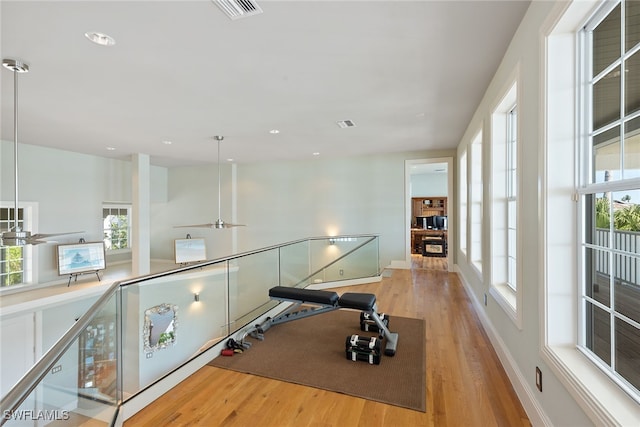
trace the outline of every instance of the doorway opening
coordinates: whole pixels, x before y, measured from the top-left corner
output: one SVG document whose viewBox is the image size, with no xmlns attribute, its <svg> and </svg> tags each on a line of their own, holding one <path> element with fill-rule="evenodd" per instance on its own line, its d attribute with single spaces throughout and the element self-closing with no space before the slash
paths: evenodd
<svg viewBox="0 0 640 427">
<path fill-rule="evenodd" d="M 453 222 L 455 206 L 453 202 L 453 157 L 447 157 L 436 158 L 405 160 L 405 197 L 406 263 L 412 268 L 422 268 L 449 271 L 453 271 L 453 253 L 454 231 Z"/>
</svg>

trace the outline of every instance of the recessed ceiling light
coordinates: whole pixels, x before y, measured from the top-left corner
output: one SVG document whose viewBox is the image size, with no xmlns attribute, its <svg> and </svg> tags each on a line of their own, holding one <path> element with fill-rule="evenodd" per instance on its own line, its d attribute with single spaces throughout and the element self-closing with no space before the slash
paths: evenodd
<svg viewBox="0 0 640 427">
<path fill-rule="evenodd" d="M 318 156 L 321 154 L 318 152 L 314 152 L 313 154 L 314 156 Z"/>
<path fill-rule="evenodd" d="M 166 145 L 171 145 L 172 143 L 172 141 L 168 140 L 163 140 L 162 143 Z"/>
<path fill-rule="evenodd" d="M 227 158 L 227 160 L 226 158 L 227 162 L 232 162 L 235 160 L 232 158 Z"/>
<path fill-rule="evenodd" d="M 107 147 L 105 148 L 109 151 L 114 151 L 117 149 L 114 147 Z"/>
<path fill-rule="evenodd" d="M 95 32 L 85 32 L 85 37 L 94 43 L 103 46 L 111 46 L 115 45 L 115 40 L 110 36 L 103 33 Z"/>
<path fill-rule="evenodd" d="M 278 134 L 281 132 L 277 129 L 273 129 L 269 131 L 269 133 L 274 134 Z"/>
</svg>

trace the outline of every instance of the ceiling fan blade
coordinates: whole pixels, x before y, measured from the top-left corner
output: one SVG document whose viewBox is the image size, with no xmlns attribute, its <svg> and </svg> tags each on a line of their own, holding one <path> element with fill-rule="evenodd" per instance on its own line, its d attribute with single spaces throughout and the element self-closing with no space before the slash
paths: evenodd
<svg viewBox="0 0 640 427">
<path fill-rule="evenodd" d="M 226 223 L 223 224 L 224 228 L 230 228 L 234 227 L 247 226 L 244 224 L 233 224 L 224 222 Z"/>
<path fill-rule="evenodd" d="M 42 240 L 36 240 L 28 239 L 26 242 L 27 244 L 32 245 L 37 245 L 42 244 L 53 243 L 52 241 Z"/>
<path fill-rule="evenodd" d="M 216 229 L 229 228 L 241 226 L 246 226 L 243 224 L 236 224 L 228 223 L 218 219 L 215 223 L 201 224 L 186 225 L 178 226 L 174 226 L 174 228 L 207 228 Z"/>
<path fill-rule="evenodd" d="M 84 233 L 83 231 L 77 231 L 79 232 L 75 232 L 55 233 L 47 233 L 49 234 L 40 233 L 34 234 L 29 237 L 29 240 L 37 240 L 46 239 L 50 237 L 60 236 L 65 235 L 73 234 Z"/>
<path fill-rule="evenodd" d="M 0 233 L 0 240 L 1 246 L 15 246 L 32 245 L 46 243 L 54 243 L 56 242 L 46 240 L 50 237 L 72 234 L 83 233 L 82 231 L 76 232 L 57 233 L 41 234 L 36 234 L 32 235 L 29 231 L 19 231 L 15 232 L 11 230 Z"/>
</svg>

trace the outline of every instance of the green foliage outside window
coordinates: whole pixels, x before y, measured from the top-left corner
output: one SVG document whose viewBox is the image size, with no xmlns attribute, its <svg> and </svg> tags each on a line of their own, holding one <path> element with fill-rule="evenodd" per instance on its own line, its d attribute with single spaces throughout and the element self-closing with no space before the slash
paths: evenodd
<svg viewBox="0 0 640 427">
<path fill-rule="evenodd" d="M 1 253 L 0 259 L 2 260 L 0 264 L 0 286 L 5 287 L 23 283 L 23 248 L 19 246 L 14 247 L 5 247 L 0 249 Z"/>
<path fill-rule="evenodd" d="M 620 208 L 614 210 L 614 229 L 619 230 L 636 232 L 640 232 L 640 205 L 636 204 L 630 204 L 630 205 Z M 596 199 L 595 214 L 596 212 L 596 228 L 601 228 L 608 229 L 610 226 L 610 220 L 609 201 L 606 197 Z"/>
<path fill-rule="evenodd" d="M 104 241 L 107 249 L 112 250 L 125 249 L 129 247 L 128 241 L 129 223 L 129 219 L 127 215 L 108 215 L 105 219 Z"/>
</svg>

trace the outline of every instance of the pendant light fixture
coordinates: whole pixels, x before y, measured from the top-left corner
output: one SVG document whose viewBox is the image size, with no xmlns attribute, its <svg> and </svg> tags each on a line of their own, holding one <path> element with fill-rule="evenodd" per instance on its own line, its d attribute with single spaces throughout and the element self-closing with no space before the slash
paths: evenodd
<svg viewBox="0 0 640 427">
<path fill-rule="evenodd" d="M 29 72 L 29 65 L 19 60 L 9 59 L 3 59 L 2 64 L 3 67 L 13 72 L 14 76 L 14 195 L 13 226 L 8 230 L 0 232 L 0 246 L 20 246 L 47 243 L 46 239 L 50 237 L 68 234 L 74 234 L 80 232 L 45 234 L 33 234 L 29 231 L 23 230 L 19 224 L 18 179 L 18 74 L 23 74 Z"/>
<path fill-rule="evenodd" d="M 183 228 L 187 227 L 198 228 L 208 228 L 219 229 L 235 227 L 240 226 L 244 226 L 244 224 L 234 224 L 226 222 L 221 219 L 221 178 L 220 155 L 220 143 L 224 140 L 224 136 L 214 136 L 214 138 L 217 142 L 217 147 L 218 179 L 218 219 L 213 223 L 192 225 L 176 226 L 176 228 Z"/>
</svg>

